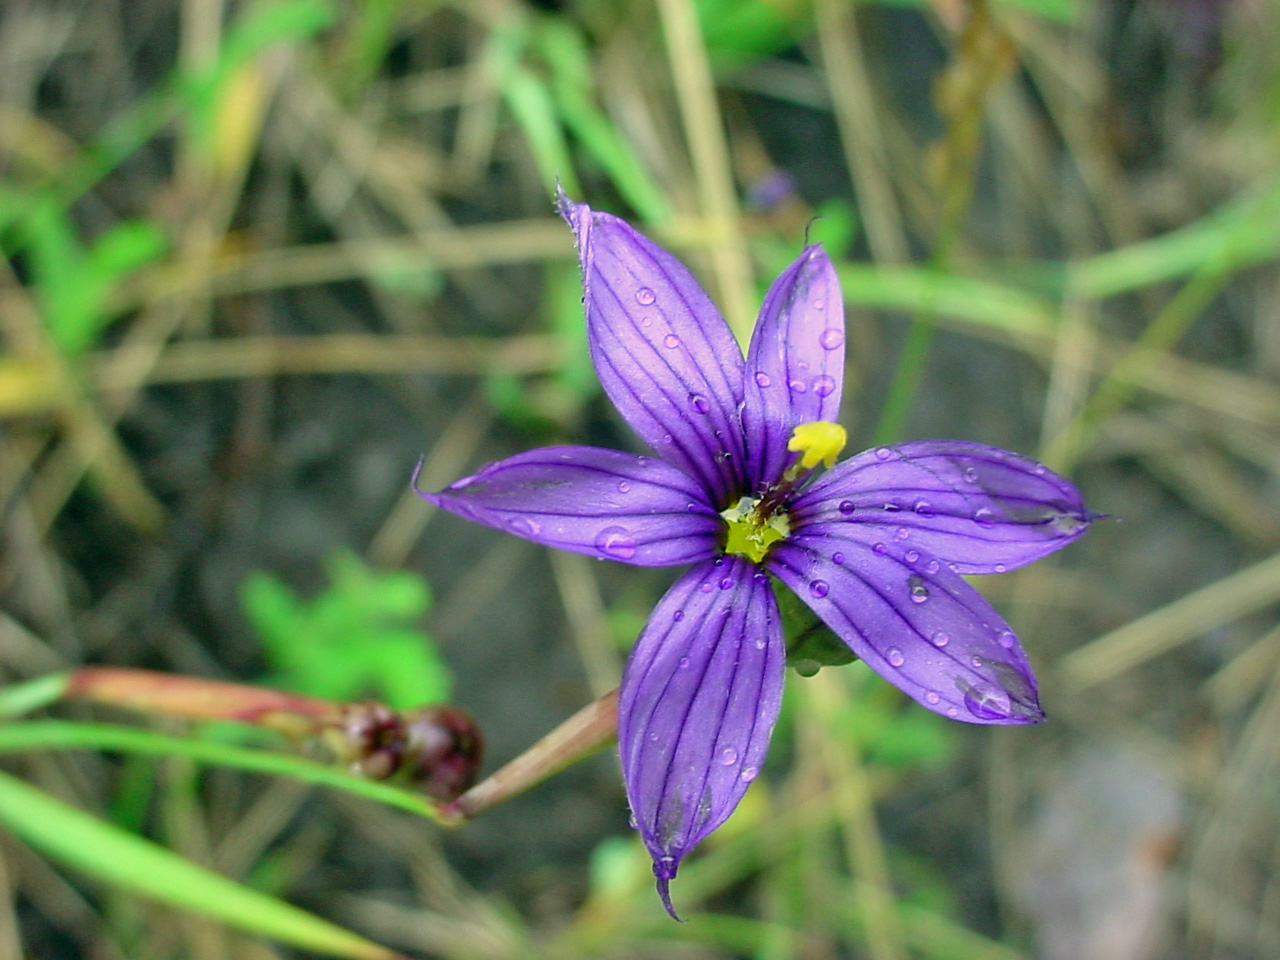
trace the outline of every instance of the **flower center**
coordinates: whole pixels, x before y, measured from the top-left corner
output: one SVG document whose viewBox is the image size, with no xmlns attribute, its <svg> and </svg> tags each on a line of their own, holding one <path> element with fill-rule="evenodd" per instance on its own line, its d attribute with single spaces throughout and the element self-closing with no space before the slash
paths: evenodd
<svg viewBox="0 0 1280 960">
<path fill-rule="evenodd" d="M 720 513 L 728 525 L 728 533 L 725 549 L 726 553 L 743 556 L 755 563 L 760 563 L 768 553 L 773 544 L 786 538 L 790 533 L 789 518 L 785 512 L 776 511 L 773 504 L 762 498 L 743 497 L 735 505 Z"/>
</svg>

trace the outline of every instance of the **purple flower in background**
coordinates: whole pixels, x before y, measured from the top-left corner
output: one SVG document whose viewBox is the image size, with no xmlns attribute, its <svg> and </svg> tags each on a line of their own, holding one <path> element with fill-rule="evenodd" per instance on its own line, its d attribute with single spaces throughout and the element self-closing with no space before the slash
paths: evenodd
<svg viewBox="0 0 1280 960">
<path fill-rule="evenodd" d="M 724 319 L 680 262 L 617 218 L 560 197 L 560 210 L 575 232 L 583 270 L 589 347 L 600 381 L 620 413 L 660 458 L 574 445 L 536 449 L 488 466 L 427 499 L 448 511 L 541 544 L 640 566 L 694 565 L 661 598 L 636 644 L 622 681 L 618 721 L 619 748 L 629 803 L 654 863 L 660 897 L 674 917 L 667 888 L 683 856 L 730 815 L 761 767 L 780 704 L 786 649 L 769 573 L 791 589 L 869 666 L 925 707 L 955 719 L 988 724 L 1035 723 L 1043 718 L 1031 669 L 1016 637 L 998 613 L 960 576 L 1012 570 L 1078 539 L 1091 519 L 1075 486 L 1031 459 L 975 443 L 919 440 L 870 450 L 834 466 L 846 433 L 837 423 L 844 363 L 844 310 L 834 269 L 820 246 L 810 246 L 775 280 L 766 296 L 745 361 Z"/>
</svg>

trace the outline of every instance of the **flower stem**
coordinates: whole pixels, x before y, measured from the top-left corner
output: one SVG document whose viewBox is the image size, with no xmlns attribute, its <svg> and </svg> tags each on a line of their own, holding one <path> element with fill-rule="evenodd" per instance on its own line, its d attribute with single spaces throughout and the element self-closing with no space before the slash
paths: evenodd
<svg viewBox="0 0 1280 960">
<path fill-rule="evenodd" d="M 616 735 L 618 692 L 616 688 L 584 707 L 527 750 L 443 809 L 441 814 L 448 820 L 465 821 L 533 786 L 600 748 Z"/>
</svg>

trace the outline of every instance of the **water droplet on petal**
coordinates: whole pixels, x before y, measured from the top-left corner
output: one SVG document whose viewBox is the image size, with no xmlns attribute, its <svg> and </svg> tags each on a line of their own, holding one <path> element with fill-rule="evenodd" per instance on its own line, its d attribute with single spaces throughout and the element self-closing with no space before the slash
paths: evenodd
<svg viewBox="0 0 1280 960">
<path fill-rule="evenodd" d="M 673 620 L 677 622 L 684 620 L 685 615 L 683 610 L 676 610 L 673 614 Z"/>
<path fill-rule="evenodd" d="M 894 538 L 900 541 L 905 540 L 909 537 L 910 533 L 909 529 L 905 527 L 898 527 L 894 533 Z"/>
<path fill-rule="evenodd" d="M 706 582 L 700 585 L 701 592 L 706 593 L 710 593 L 714 590 L 714 586 L 710 582 Z"/>
<path fill-rule="evenodd" d="M 918 604 L 926 602 L 929 598 L 929 592 L 927 586 L 919 576 L 913 575 L 908 580 L 910 597 L 912 602 Z"/>
<path fill-rule="evenodd" d="M 975 655 L 970 658 L 971 665 L 976 669 L 981 669 L 984 665 L 985 661 L 981 656 Z"/>
<path fill-rule="evenodd" d="M 879 542 L 873 544 L 872 550 L 876 554 L 882 556 L 886 555 L 888 551 L 886 544 Z"/>
<path fill-rule="evenodd" d="M 745 782 L 751 782 L 757 777 L 759 772 L 757 767 L 753 766 L 748 766 L 743 768 L 740 774 L 740 779 Z"/>
<path fill-rule="evenodd" d="M 687 669 L 691 664 L 690 658 L 686 657 L 682 657 L 679 661 L 679 665 L 680 669 Z"/>
<path fill-rule="evenodd" d="M 875 455 L 878 460 L 885 461 L 891 458 L 893 452 L 887 447 L 876 448 Z"/>
<path fill-rule="evenodd" d="M 987 507 L 978 507 L 973 514 L 973 520 L 981 526 L 989 527 L 995 524 L 995 515 L 994 511 Z"/>
<path fill-rule="evenodd" d="M 763 372 L 757 372 L 754 378 L 758 386 L 762 388 L 766 388 L 770 386 L 771 380 L 767 374 Z"/>
<path fill-rule="evenodd" d="M 634 814 L 630 814 L 628 820 L 629 826 L 633 829 L 638 829 L 639 825 L 637 820 Z"/>
<path fill-rule="evenodd" d="M 905 557 L 908 563 L 914 564 L 919 560 L 920 556 L 919 551 L 912 549 L 906 552 Z"/>
<path fill-rule="evenodd" d="M 681 345 L 681 341 L 679 337 L 674 334 L 668 334 L 663 341 L 665 346 L 670 349 L 675 349 Z"/>
<path fill-rule="evenodd" d="M 848 500 L 844 500 L 839 503 L 838 508 L 841 513 L 847 515 L 853 513 L 855 509 L 855 506 L 853 502 Z"/>
<path fill-rule="evenodd" d="M 939 695 L 933 691 L 928 691 L 925 695 L 926 702 L 930 705 L 935 705 L 939 703 L 940 699 Z"/>
<path fill-rule="evenodd" d="M 686 507 L 688 512 L 698 512 L 699 508 L 698 504 L 693 502 L 689 502 Z"/>
<path fill-rule="evenodd" d="M 893 667 L 902 667 L 905 662 L 904 654 L 897 648 L 890 648 L 886 654 L 886 659 Z"/>
<path fill-rule="evenodd" d="M 632 488 L 632 484 L 628 481 L 623 480 L 618 483 L 618 490 L 622 493 L 628 493 Z"/>
<path fill-rule="evenodd" d="M 839 565 L 844 563 L 845 557 L 843 553 L 839 552 L 834 552 L 831 558 L 833 563 Z"/>
<path fill-rule="evenodd" d="M 728 766 L 732 765 L 737 762 L 739 755 L 738 751 L 732 747 L 725 747 L 720 756 L 720 761 L 723 765 Z"/>
<path fill-rule="evenodd" d="M 844 342 L 844 334 L 840 329 L 830 328 L 823 331 L 819 338 L 819 343 L 824 349 L 831 350 L 839 348 Z"/>
<path fill-rule="evenodd" d="M 710 402 L 707 397 L 699 394 L 691 394 L 689 398 L 690 404 L 698 413 L 705 414 L 709 412 L 710 408 Z"/>
<path fill-rule="evenodd" d="M 964 706 L 977 718 L 985 720 L 996 720 L 1007 719 L 1012 715 L 1009 696 L 1002 690 L 990 684 L 981 683 L 966 690 L 964 697 Z"/>
<path fill-rule="evenodd" d="M 808 391 L 807 385 L 804 381 L 797 379 L 789 381 L 789 387 L 792 392 L 802 394 Z"/>
<path fill-rule="evenodd" d="M 1008 631 L 1004 631 L 999 635 L 998 640 L 999 644 L 1006 649 L 1010 649 L 1016 644 L 1016 638 L 1014 634 Z"/>
<path fill-rule="evenodd" d="M 637 302 L 643 305 L 650 305 L 654 303 L 656 298 L 654 293 L 650 288 L 642 287 L 637 290 L 635 295 Z"/>
<path fill-rule="evenodd" d="M 883 505 L 883 509 L 887 512 L 900 512 L 902 509 L 902 505 L 895 501 L 888 501 Z"/>
<path fill-rule="evenodd" d="M 971 466 L 965 468 L 963 472 L 963 476 L 966 481 L 970 483 L 977 483 L 978 479 L 978 475 L 977 470 Z"/>
<path fill-rule="evenodd" d="M 826 597 L 829 592 L 829 586 L 827 582 L 820 579 L 815 579 L 809 583 L 809 590 L 812 596 L 820 599 Z"/>
<path fill-rule="evenodd" d="M 730 589 L 734 583 L 733 579 L 729 577 L 725 577 L 719 582 L 720 589 L 725 590 Z"/>
<path fill-rule="evenodd" d="M 812 301 L 812 305 L 815 310 L 823 310 L 825 307 L 825 300 L 821 298 L 817 298 Z"/>
<path fill-rule="evenodd" d="M 925 518 L 930 518 L 934 516 L 934 512 L 931 504 L 926 500 L 921 500 L 916 502 L 913 509 L 916 514 Z"/>
<path fill-rule="evenodd" d="M 628 560 L 635 556 L 637 549 L 636 541 L 629 530 L 620 526 L 608 526 L 599 531 L 594 542 L 597 549 L 610 558 L 620 560 Z"/>
<path fill-rule="evenodd" d="M 537 522 L 522 516 L 518 516 L 509 520 L 508 525 L 511 531 L 516 534 L 522 536 L 533 536 L 538 534 L 541 528 Z"/>
<path fill-rule="evenodd" d="M 814 378 L 812 382 L 813 391 L 816 396 L 825 397 L 833 393 L 836 387 L 836 383 L 833 377 L 823 374 Z"/>
<path fill-rule="evenodd" d="M 932 574 L 936 574 L 940 569 L 940 563 L 935 559 L 930 559 L 925 566 L 925 572 Z"/>
<path fill-rule="evenodd" d="M 950 641 L 949 635 L 943 631 L 936 631 L 931 635 L 930 640 L 936 647 L 941 648 L 945 647 Z"/>
<path fill-rule="evenodd" d="M 1004 564 L 996 564 L 994 567 L 994 571 L 997 573 L 1005 573 L 1007 570 L 1007 566 Z"/>
</svg>

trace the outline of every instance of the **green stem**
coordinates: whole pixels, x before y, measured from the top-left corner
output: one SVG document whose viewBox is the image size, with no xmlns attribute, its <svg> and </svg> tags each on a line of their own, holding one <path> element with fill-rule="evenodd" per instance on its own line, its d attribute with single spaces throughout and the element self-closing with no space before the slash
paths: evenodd
<svg viewBox="0 0 1280 960">
<path fill-rule="evenodd" d="M 5 686 L 0 689 L 0 719 L 13 719 L 56 702 L 65 695 L 71 677 L 71 673 L 58 673 L 44 676 L 31 680 Z"/>
<path fill-rule="evenodd" d="M 0 753 L 42 750 L 79 749 L 156 756 L 181 756 L 202 764 L 228 767 L 266 774 L 291 777 L 313 784 L 335 788 L 422 816 L 445 825 L 451 823 L 434 803 L 398 787 L 358 778 L 341 770 L 298 757 L 207 741 L 167 736 L 136 728 L 99 724 L 57 721 L 0 723 Z"/>
</svg>

